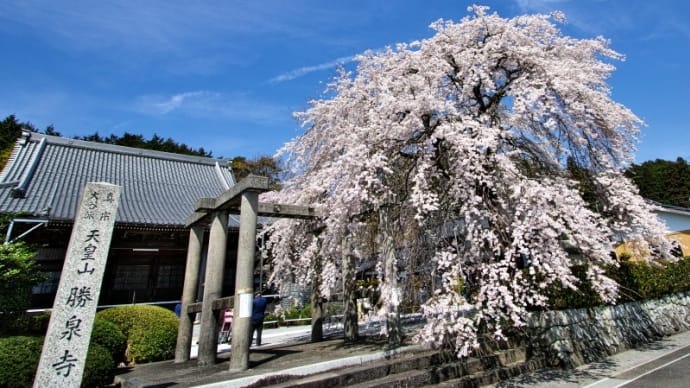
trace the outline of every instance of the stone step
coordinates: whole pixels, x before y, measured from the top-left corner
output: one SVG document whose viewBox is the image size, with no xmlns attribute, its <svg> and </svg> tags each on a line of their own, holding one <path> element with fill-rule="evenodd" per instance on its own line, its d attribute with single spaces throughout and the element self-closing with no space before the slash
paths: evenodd
<svg viewBox="0 0 690 388">
<path fill-rule="evenodd" d="M 426 369 L 420 369 L 416 370 L 409 370 L 394 374 L 389 375 L 375 380 L 370 380 L 357 384 L 347 386 L 350 388 L 374 388 L 378 387 L 395 388 L 417 387 L 434 384 L 433 375 Z"/>
<path fill-rule="evenodd" d="M 526 355 L 527 353 L 525 348 L 514 348 L 512 349 L 497 351 L 495 354 L 499 357 L 499 361 L 501 365 L 507 366 L 518 363 L 522 363 L 526 361 Z"/>
<path fill-rule="evenodd" d="M 341 387 L 350 386 L 378 379 L 412 370 L 425 370 L 437 363 L 441 362 L 438 351 L 422 351 L 424 352 L 404 353 L 396 356 L 390 359 L 371 362 L 360 366 L 343 368 L 315 374 L 303 377 L 293 377 L 285 376 L 279 384 L 272 384 L 268 383 L 264 384 L 253 385 L 253 387 L 267 386 L 276 387 Z"/>
<path fill-rule="evenodd" d="M 269 386 L 274 387 L 409 387 L 416 387 L 450 381 L 458 386 L 468 384 L 473 385 L 472 381 L 484 379 L 486 374 L 495 371 L 510 370 L 525 363 L 526 350 L 522 348 L 499 350 L 494 353 L 480 357 L 458 360 L 454 354 L 430 350 L 428 351 L 400 354 L 390 359 L 371 362 L 363 365 L 332 370 L 307 376 L 283 376 L 270 382 L 265 382 L 253 385 L 253 387 Z"/>
<path fill-rule="evenodd" d="M 435 385 L 449 380 L 471 384 L 476 378 L 464 378 L 473 374 L 481 375 L 486 372 L 487 368 L 491 370 L 502 369 L 508 366 L 517 365 L 524 362 L 525 349 L 508 349 L 497 352 L 498 354 L 490 355 L 479 358 L 471 358 L 464 360 L 458 360 L 454 358 L 448 361 L 447 356 L 443 362 L 431 365 L 426 369 L 409 370 L 400 373 L 392 374 L 373 380 L 368 380 L 355 385 L 347 385 L 351 388 L 380 387 L 417 387 L 427 385 Z M 439 362 L 443 357 L 438 357 Z M 502 362 L 508 363 L 503 366 Z"/>
<path fill-rule="evenodd" d="M 477 371 L 474 373 L 443 381 L 433 382 L 425 387 L 463 388 L 474 387 L 479 387 L 500 382 L 507 379 L 544 368 L 546 364 L 543 358 L 536 358 L 528 361 L 516 362 L 510 365 L 484 370 Z"/>
</svg>

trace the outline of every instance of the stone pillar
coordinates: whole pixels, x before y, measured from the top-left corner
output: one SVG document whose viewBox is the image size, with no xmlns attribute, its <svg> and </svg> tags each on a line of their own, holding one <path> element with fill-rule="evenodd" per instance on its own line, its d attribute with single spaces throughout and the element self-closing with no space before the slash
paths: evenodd
<svg viewBox="0 0 690 388">
<path fill-rule="evenodd" d="M 215 363 L 217 350 L 219 325 L 218 312 L 213 311 L 212 305 L 213 301 L 221 297 L 226 254 L 227 240 L 227 236 L 228 214 L 223 211 L 214 211 L 212 218 L 209 239 L 209 244 L 205 278 L 204 290 L 199 337 L 198 366 L 209 366 Z"/>
<path fill-rule="evenodd" d="M 240 222 L 237 265 L 235 285 L 232 350 L 229 370 L 238 371 L 249 369 L 249 349 L 251 342 L 251 320 L 253 293 L 253 282 L 254 260 L 256 241 L 256 231 L 258 207 L 258 192 L 244 191 L 241 196 Z"/>
<path fill-rule="evenodd" d="M 194 314 L 187 313 L 189 305 L 195 302 L 196 293 L 199 276 L 199 269 L 201 260 L 204 230 L 203 226 L 196 225 L 191 227 L 190 232 L 188 247 L 183 290 L 181 301 L 181 308 L 179 325 L 175 355 L 175 363 L 184 362 L 190 360 L 190 353 L 192 342 Z"/>
<path fill-rule="evenodd" d="M 85 370 L 86 360 L 98 302 L 120 199 L 121 187 L 104 182 L 98 183 L 91 182 L 86 184 L 82 192 L 58 287 L 33 386 L 37 388 L 52 387 L 79 387 Z"/>
</svg>

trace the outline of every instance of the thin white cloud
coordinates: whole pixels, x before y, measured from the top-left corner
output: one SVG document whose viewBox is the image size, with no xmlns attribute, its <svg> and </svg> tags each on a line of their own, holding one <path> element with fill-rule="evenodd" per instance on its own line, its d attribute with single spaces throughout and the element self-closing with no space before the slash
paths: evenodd
<svg viewBox="0 0 690 388">
<path fill-rule="evenodd" d="M 339 58 L 333 61 L 311 66 L 307 66 L 292 70 L 288 72 L 279 75 L 270 79 L 268 83 L 278 83 L 293 80 L 301 77 L 313 72 L 320 71 L 333 68 L 337 66 L 345 64 L 353 61 L 355 57 L 353 56 Z"/>
<path fill-rule="evenodd" d="M 137 98 L 135 104 L 135 110 L 143 114 L 151 116 L 181 115 L 193 117 L 200 119 L 215 119 L 234 120 L 255 123 L 266 123 L 292 120 L 291 113 L 287 107 L 260 100 L 243 93 L 225 93 L 210 91 L 193 91 L 179 93 L 172 95 L 148 95 Z"/>
<path fill-rule="evenodd" d="M 549 10 L 556 6 L 569 2 L 571 0 L 516 0 L 517 4 L 523 12 L 526 11 L 533 11 L 542 12 L 546 10 Z"/>
<path fill-rule="evenodd" d="M 683 21 L 678 20 L 674 17 L 668 22 L 668 26 L 670 30 L 684 37 L 688 40 L 690 40 L 690 28 L 687 23 L 681 22 Z"/>
<path fill-rule="evenodd" d="M 210 96 L 210 92 L 198 91 L 193 92 L 188 92 L 177 94 L 172 96 L 167 100 L 162 102 L 154 103 L 155 107 L 159 108 L 161 113 L 166 114 L 180 107 L 184 104 L 185 100 L 189 101 L 196 98 L 202 98 Z"/>
<path fill-rule="evenodd" d="M 659 13 L 657 4 L 645 2 L 616 2 L 597 0 L 513 0 L 522 13 L 549 13 L 555 11 L 563 11 L 566 17 L 567 24 L 589 35 L 610 35 L 619 31 L 638 31 L 642 25 L 648 28 L 651 25 L 657 26 L 656 20 L 664 20 L 650 17 L 650 15 Z"/>
<path fill-rule="evenodd" d="M 102 50 L 156 53 L 171 53 L 183 54 L 191 49 L 210 46 L 217 50 L 233 51 L 248 46 L 243 42 L 262 37 L 285 36 L 299 38 L 319 39 L 334 17 L 348 18 L 354 15 L 340 15 L 341 10 L 331 10 L 327 7 L 297 6 L 280 1 L 244 2 L 172 2 L 165 0 L 151 0 L 143 2 L 113 1 L 85 2 L 69 6 L 61 2 L 42 0 L 0 0 L 0 32 L 11 33 L 16 30 L 29 31 L 60 50 Z"/>
<path fill-rule="evenodd" d="M 596 20 L 586 13 L 587 7 L 580 7 L 585 2 L 574 2 L 570 0 L 514 0 L 522 13 L 538 13 L 547 14 L 556 11 L 562 11 L 565 15 L 567 24 L 568 24 L 590 34 L 601 34 L 601 29 Z M 621 20 L 621 15 L 617 15 L 617 22 Z"/>
</svg>

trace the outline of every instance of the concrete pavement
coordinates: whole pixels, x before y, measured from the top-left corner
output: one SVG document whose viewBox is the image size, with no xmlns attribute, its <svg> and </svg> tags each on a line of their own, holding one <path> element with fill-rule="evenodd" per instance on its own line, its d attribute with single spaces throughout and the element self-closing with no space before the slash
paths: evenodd
<svg viewBox="0 0 690 388">
<path fill-rule="evenodd" d="M 195 359 L 182 363 L 167 361 L 139 365 L 123 371 L 114 378 L 121 388 L 174 386 L 183 387 L 238 387 L 250 385 L 260 380 L 272 379 L 286 374 L 297 375 L 307 375 L 337 368 L 359 365 L 380 359 L 387 358 L 398 353 L 422 348 L 407 341 L 403 347 L 385 351 L 387 342 L 385 337 L 378 335 L 380 328 L 380 322 L 360 323 L 360 334 L 367 337 L 353 344 L 347 344 L 342 340 L 342 325 L 327 326 L 324 331 L 325 341 L 310 343 L 310 326 L 285 327 L 273 329 L 264 329 L 262 346 L 252 346 L 250 350 L 249 370 L 229 372 L 230 344 L 219 344 L 216 364 L 200 367 Z M 194 356 L 196 344 L 194 339 L 192 351 Z M 405 329 L 413 330 L 413 324 Z"/>
<path fill-rule="evenodd" d="M 264 329 L 262 336 L 262 347 L 271 345 L 288 343 L 293 342 L 301 342 L 309 340 L 311 337 L 311 326 L 305 325 L 307 326 L 294 326 Z M 199 324 L 194 324 L 192 347 L 190 353 L 190 358 L 196 358 L 198 353 L 198 346 L 197 341 L 199 329 Z M 217 345 L 219 354 L 230 352 L 231 348 L 230 342 Z M 332 328 L 327 328 L 325 333 L 335 332 L 338 328 L 334 327 Z M 253 345 L 252 348 L 260 348 Z M 256 343 L 254 339 L 252 343 Z"/>
</svg>

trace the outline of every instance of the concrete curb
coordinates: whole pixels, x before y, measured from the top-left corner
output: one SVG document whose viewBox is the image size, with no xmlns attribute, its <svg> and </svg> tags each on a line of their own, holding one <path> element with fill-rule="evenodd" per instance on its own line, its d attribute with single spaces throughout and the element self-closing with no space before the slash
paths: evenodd
<svg viewBox="0 0 690 388">
<path fill-rule="evenodd" d="M 266 373 L 227 380 L 210 384 L 200 385 L 198 387 L 214 388 L 231 387 L 242 387 L 250 385 L 267 378 L 286 375 L 295 376 L 307 376 L 313 374 L 325 372 L 343 367 L 360 366 L 370 362 L 393 357 L 394 356 L 406 352 L 420 351 L 431 349 L 426 345 L 410 345 L 404 347 L 361 355 L 354 356 L 307 365 Z"/>
</svg>

